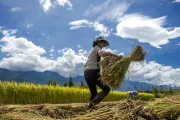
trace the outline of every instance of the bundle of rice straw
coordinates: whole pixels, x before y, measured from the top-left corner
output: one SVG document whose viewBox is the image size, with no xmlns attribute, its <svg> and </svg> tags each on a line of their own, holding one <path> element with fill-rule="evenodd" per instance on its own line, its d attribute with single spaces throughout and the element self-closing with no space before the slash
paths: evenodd
<svg viewBox="0 0 180 120">
<path fill-rule="evenodd" d="M 132 52 L 130 56 L 122 58 L 123 59 L 118 59 L 117 57 L 109 56 L 104 58 L 100 63 L 100 64 L 102 68 L 101 74 L 101 78 L 100 78 L 103 84 L 107 85 L 113 88 L 119 88 L 121 84 L 124 80 L 125 79 L 125 75 L 129 67 L 131 62 L 134 61 L 143 61 L 145 58 L 146 53 L 142 47 L 138 45 L 135 48 Z"/>
</svg>

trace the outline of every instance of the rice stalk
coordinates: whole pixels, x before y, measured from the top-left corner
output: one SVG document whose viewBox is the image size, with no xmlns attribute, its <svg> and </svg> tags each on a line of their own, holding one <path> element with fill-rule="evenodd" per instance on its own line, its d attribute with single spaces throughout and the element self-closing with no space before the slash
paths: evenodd
<svg viewBox="0 0 180 120">
<path fill-rule="evenodd" d="M 132 61 L 143 61 L 145 58 L 146 53 L 142 47 L 140 46 L 136 46 L 134 50 L 132 52 L 130 56 L 119 59 L 118 57 L 110 56 L 104 58 L 100 63 L 101 67 L 102 67 L 101 76 L 100 78 L 103 84 L 105 84 L 115 89 L 120 87 L 121 83 L 123 83 L 125 78 L 126 72 L 127 72 L 130 65 Z"/>
</svg>

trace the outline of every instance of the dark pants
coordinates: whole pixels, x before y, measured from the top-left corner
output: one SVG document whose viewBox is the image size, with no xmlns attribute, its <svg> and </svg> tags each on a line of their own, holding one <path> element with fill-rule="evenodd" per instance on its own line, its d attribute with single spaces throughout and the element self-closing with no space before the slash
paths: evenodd
<svg viewBox="0 0 180 120">
<path fill-rule="evenodd" d="M 110 91 L 110 87 L 106 85 L 103 85 L 100 80 L 100 70 L 96 69 L 92 70 L 85 70 L 84 73 L 85 79 L 90 90 L 91 96 L 90 100 L 96 104 L 100 103 L 104 98 Z M 98 85 L 102 90 L 101 92 L 97 94 L 97 90 L 96 85 Z"/>
</svg>

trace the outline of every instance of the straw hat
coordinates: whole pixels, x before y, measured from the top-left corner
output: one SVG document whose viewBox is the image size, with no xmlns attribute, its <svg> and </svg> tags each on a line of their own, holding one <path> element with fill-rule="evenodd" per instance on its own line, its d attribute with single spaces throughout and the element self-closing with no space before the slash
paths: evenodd
<svg viewBox="0 0 180 120">
<path fill-rule="evenodd" d="M 105 47 L 109 46 L 109 42 L 106 40 L 105 39 L 103 36 L 101 36 L 97 38 L 93 43 L 93 48 L 96 44 L 97 45 L 98 42 L 103 41 L 105 42 L 105 46 L 103 47 Z"/>
</svg>

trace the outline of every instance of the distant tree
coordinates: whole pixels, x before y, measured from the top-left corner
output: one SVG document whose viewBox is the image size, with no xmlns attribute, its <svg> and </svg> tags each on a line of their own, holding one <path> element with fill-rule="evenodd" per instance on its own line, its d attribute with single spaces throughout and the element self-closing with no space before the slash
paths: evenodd
<svg viewBox="0 0 180 120">
<path fill-rule="evenodd" d="M 54 86 L 58 85 L 57 84 L 56 80 L 53 80 L 52 85 Z"/>
<path fill-rule="evenodd" d="M 65 82 L 64 84 L 65 88 L 67 86 L 67 82 Z"/>
<path fill-rule="evenodd" d="M 170 93 L 168 94 L 173 94 L 174 92 L 172 87 L 170 87 L 168 91 Z"/>
<path fill-rule="evenodd" d="M 152 86 L 152 92 L 156 98 L 157 98 L 161 97 L 159 96 L 159 92 L 157 88 L 154 86 Z"/>
<path fill-rule="evenodd" d="M 49 80 L 48 83 L 48 85 L 51 85 L 56 86 L 57 84 L 56 80 Z"/>
<path fill-rule="evenodd" d="M 84 83 L 85 82 L 81 81 L 80 87 L 85 87 Z"/>
<path fill-rule="evenodd" d="M 48 85 L 52 85 L 52 80 L 49 80 L 48 83 Z"/>
<path fill-rule="evenodd" d="M 135 89 L 137 92 L 137 86 L 135 84 Z"/>
<path fill-rule="evenodd" d="M 69 88 L 70 87 L 74 86 L 74 81 L 73 83 L 72 77 L 70 77 L 68 83 Z"/>
</svg>

